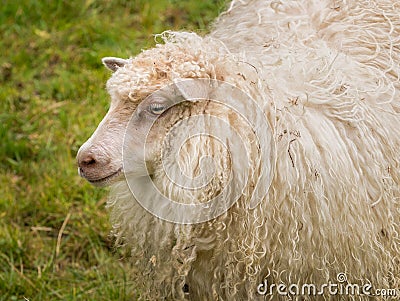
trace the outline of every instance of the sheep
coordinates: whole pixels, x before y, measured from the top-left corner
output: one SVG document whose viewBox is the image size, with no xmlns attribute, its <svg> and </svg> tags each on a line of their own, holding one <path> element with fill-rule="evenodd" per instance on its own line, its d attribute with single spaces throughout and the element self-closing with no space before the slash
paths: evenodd
<svg viewBox="0 0 400 301">
<path fill-rule="evenodd" d="M 287 300 L 289 296 L 303 300 L 368 300 L 376 289 L 394 289 L 400 286 L 400 102 L 399 98 L 400 52 L 400 3 L 391 0 L 359 1 L 285 1 L 244 0 L 232 2 L 216 21 L 210 34 L 202 37 L 194 33 L 168 31 L 157 36 L 161 40 L 156 46 L 128 59 L 108 57 L 102 61 L 113 73 L 106 86 L 111 98 L 110 109 L 94 133 L 80 149 L 77 155 L 80 175 L 96 186 L 112 186 L 108 203 L 116 242 L 129 248 L 135 268 L 132 277 L 142 300 Z M 364 296 L 343 290 L 343 285 L 368 285 Z M 173 211 L 173 203 L 195 206 L 193 210 Z M 295 289 L 312 283 L 318 291 L 303 292 Z M 207 213 L 207 201 L 217 199 L 219 203 Z M 189 185 L 200 177 L 203 181 L 194 189 Z M 327 284 L 333 284 L 342 291 L 328 291 Z"/>
</svg>

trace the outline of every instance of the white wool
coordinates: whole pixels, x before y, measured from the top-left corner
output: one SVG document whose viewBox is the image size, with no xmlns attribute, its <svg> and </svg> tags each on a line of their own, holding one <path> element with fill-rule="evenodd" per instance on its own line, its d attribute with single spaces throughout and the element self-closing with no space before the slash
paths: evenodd
<svg viewBox="0 0 400 301">
<path fill-rule="evenodd" d="M 206 38 L 190 33 L 167 32 L 161 36 L 165 43 L 142 53 L 116 72 L 106 86 L 113 97 L 145 95 L 179 78 L 214 78 L 234 84 L 253 97 L 264 110 L 272 129 L 273 146 L 276 150 L 276 162 L 257 162 L 257 150 L 251 148 L 250 137 L 246 144 L 251 155 L 253 177 L 234 206 L 216 219 L 197 225 L 180 225 L 164 221 L 150 214 L 135 200 L 125 182 L 114 184 L 109 202 L 116 238 L 132 250 L 132 258 L 137 268 L 135 282 L 143 300 L 184 300 L 183 285 L 188 284 L 190 300 L 255 300 L 264 297 L 257 294 L 257 286 L 265 278 L 271 283 L 312 283 L 318 285 L 334 281 L 338 272 L 346 273 L 349 283 L 371 283 L 374 288 L 394 288 L 400 286 L 400 93 L 400 28 L 399 3 L 394 1 L 277 1 L 233 1 L 217 21 L 212 32 Z M 248 203 L 256 180 L 263 169 L 271 165 L 275 171 L 268 194 L 255 209 L 248 209 Z M 201 195 L 181 191 L 156 174 L 156 183 L 174 198 L 207 198 L 217 193 L 212 186 Z M 197 148 L 188 146 L 182 163 L 188 168 L 197 164 L 196 158 L 203 153 L 221 151 L 220 146 L 210 145 L 197 141 Z M 217 186 L 224 183 L 225 156 L 219 156 L 215 167 L 221 172 L 213 184 Z M 364 300 L 359 296 L 345 296 L 349 299 Z M 157 198 L 149 194 L 143 198 Z M 319 296 L 328 299 L 333 296 Z"/>
</svg>

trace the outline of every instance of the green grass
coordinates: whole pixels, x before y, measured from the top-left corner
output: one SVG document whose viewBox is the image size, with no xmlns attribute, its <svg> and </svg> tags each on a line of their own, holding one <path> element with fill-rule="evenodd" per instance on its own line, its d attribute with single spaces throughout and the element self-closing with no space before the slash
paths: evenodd
<svg viewBox="0 0 400 301">
<path fill-rule="evenodd" d="M 154 45 L 153 34 L 168 29 L 184 29 L 204 32 L 209 24 L 223 7 L 223 1 L 136 0 L 100 1 L 95 0 L 66 1 L 4 0 L 0 12 L 0 185 L 0 300 L 134 300 L 137 293 L 129 279 L 129 262 L 124 254 L 114 248 L 112 239 L 109 235 L 110 227 L 105 206 L 107 190 L 93 188 L 78 176 L 76 171 L 75 156 L 79 147 L 91 134 L 107 110 L 109 100 L 104 87 L 109 74 L 102 66 L 100 59 L 104 56 L 128 57 Z"/>
</svg>

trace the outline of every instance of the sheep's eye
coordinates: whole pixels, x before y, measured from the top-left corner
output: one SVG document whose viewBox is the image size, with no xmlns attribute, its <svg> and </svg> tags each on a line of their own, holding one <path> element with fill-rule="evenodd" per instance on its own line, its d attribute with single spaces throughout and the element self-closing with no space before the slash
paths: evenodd
<svg viewBox="0 0 400 301">
<path fill-rule="evenodd" d="M 153 103 L 151 104 L 150 104 L 149 108 L 150 112 L 156 115 L 159 115 L 163 113 L 166 109 L 167 108 L 166 105 L 158 103 Z"/>
</svg>

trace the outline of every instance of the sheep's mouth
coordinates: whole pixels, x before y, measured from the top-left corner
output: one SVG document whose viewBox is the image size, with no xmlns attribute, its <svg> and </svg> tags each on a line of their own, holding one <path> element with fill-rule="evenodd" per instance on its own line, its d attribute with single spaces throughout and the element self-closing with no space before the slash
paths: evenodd
<svg viewBox="0 0 400 301">
<path fill-rule="evenodd" d="M 122 167 L 116 171 L 112 173 L 107 176 L 100 178 L 93 179 L 89 178 L 86 177 L 86 178 L 92 185 L 100 187 L 107 186 L 111 184 L 121 176 L 123 169 L 122 171 Z"/>
</svg>

